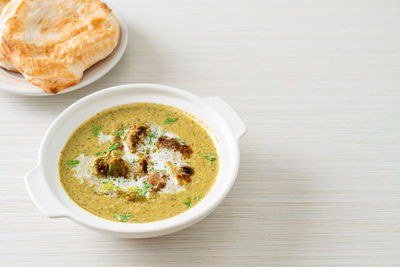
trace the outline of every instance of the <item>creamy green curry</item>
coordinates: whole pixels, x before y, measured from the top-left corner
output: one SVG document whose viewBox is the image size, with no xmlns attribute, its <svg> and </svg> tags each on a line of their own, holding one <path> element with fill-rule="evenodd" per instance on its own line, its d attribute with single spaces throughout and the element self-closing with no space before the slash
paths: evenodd
<svg viewBox="0 0 400 267">
<path fill-rule="evenodd" d="M 67 193 L 79 206 L 100 217 L 111 220 L 128 223 L 145 223 L 169 218 L 186 211 L 201 201 L 207 194 L 215 182 L 218 171 L 218 157 L 213 141 L 197 119 L 179 109 L 164 105 L 151 103 L 136 103 L 114 107 L 98 113 L 75 130 L 65 145 L 60 155 L 59 164 L 60 179 Z"/>
</svg>

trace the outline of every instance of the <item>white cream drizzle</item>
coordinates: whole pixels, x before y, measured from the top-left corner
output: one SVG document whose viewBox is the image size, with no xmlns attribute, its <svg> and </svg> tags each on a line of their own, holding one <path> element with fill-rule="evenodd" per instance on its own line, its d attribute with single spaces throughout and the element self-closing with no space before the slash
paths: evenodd
<svg viewBox="0 0 400 267">
<path fill-rule="evenodd" d="M 121 177 L 101 177 L 93 175 L 91 168 L 93 160 L 97 157 L 93 155 L 89 156 L 82 154 L 77 158 L 80 162 L 74 169 L 75 177 L 83 182 L 84 178 L 95 187 L 96 192 L 112 196 L 116 195 L 116 190 L 124 191 L 128 192 L 136 187 L 141 187 L 148 177 L 147 175 L 134 178 L 135 170 L 137 162 L 140 158 L 139 154 L 143 154 L 148 151 L 150 160 L 148 170 L 164 170 L 168 177 L 165 187 L 158 191 L 159 194 L 168 193 L 176 193 L 185 190 L 185 186 L 179 185 L 171 170 L 171 165 L 178 167 L 189 165 L 183 158 L 180 152 L 176 152 L 172 150 L 164 148 L 158 148 L 155 144 L 157 140 L 162 134 L 174 138 L 180 138 L 176 134 L 169 132 L 164 132 L 161 127 L 153 125 L 149 125 L 152 133 L 158 137 L 154 138 L 147 135 L 144 141 L 144 144 L 140 144 L 137 148 L 135 153 L 131 152 L 125 139 L 125 135 L 130 130 L 126 128 L 124 135 L 121 136 L 121 144 L 123 147 L 121 158 L 128 164 L 130 171 L 127 178 Z M 100 143 L 110 143 L 114 139 L 113 135 L 105 135 L 101 133 L 97 136 Z M 113 184 L 112 189 L 109 190 L 110 180 Z M 148 192 L 146 196 L 148 198 L 150 194 Z"/>
</svg>

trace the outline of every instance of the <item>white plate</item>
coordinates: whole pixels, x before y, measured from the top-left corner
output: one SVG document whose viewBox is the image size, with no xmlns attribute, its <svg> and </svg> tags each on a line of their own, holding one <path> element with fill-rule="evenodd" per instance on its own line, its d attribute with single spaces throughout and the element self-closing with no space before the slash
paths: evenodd
<svg viewBox="0 0 400 267">
<path fill-rule="evenodd" d="M 21 74 L 8 71 L 0 68 L 0 90 L 8 91 L 9 92 L 20 95 L 35 96 L 48 96 L 68 93 L 84 87 L 92 83 L 106 74 L 118 63 L 126 49 L 128 38 L 128 31 L 127 26 L 120 14 L 107 2 L 107 4 L 113 11 L 113 13 L 120 23 L 120 37 L 117 45 L 111 54 L 106 58 L 100 61 L 84 72 L 83 76 L 80 82 L 75 85 L 63 90 L 57 94 L 47 93 L 40 88 L 33 85 L 24 79 L 24 78 Z"/>
</svg>

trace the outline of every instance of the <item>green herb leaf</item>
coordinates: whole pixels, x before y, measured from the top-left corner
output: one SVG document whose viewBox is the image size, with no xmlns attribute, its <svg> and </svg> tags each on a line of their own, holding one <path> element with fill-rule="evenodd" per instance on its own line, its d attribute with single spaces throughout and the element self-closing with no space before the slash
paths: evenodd
<svg viewBox="0 0 400 267">
<path fill-rule="evenodd" d="M 154 169 L 150 169 L 149 172 L 165 173 L 168 172 L 166 170 Z"/>
<path fill-rule="evenodd" d="M 149 144 L 150 146 L 153 142 L 153 138 L 157 138 L 157 133 L 156 132 L 152 132 L 148 134 L 149 138 Z"/>
<path fill-rule="evenodd" d="M 184 204 L 188 207 L 192 206 L 191 205 L 191 199 L 189 196 L 186 201 L 182 203 Z"/>
<path fill-rule="evenodd" d="M 163 131 L 159 137 L 161 137 L 165 135 L 166 131 Z"/>
<path fill-rule="evenodd" d="M 184 144 L 185 146 L 185 144 L 182 138 L 179 138 L 178 140 L 179 144 L 183 146 Z"/>
<path fill-rule="evenodd" d="M 103 193 L 108 194 L 114 189 L 114 183 L 109 179 L 108 181 L 104 182 L 103 183 L 102 189 Z"/>
<path fill-rule="evenodd" d="M 72 168 L 76 167 L 80 162 L 79 160 L 67 160 L 67 165 Z"/>
<path fill-rule="evenodd" d="M 120 136 L 124 135 L 125 132 L 124 127 L 120 127 L 122 128 L 116 132 L 115 135 L 117 137 L 122 137 Z"/>
<path fill-rule="evenodd" d="M 108 152 L 111 152 L 118 149 L 120 146 L 120 144 L 118 143 L 114 143 L 116 144 L 111 145 L 108 150 L 110 151 Z"/>
<path fill-rule="evenodd" d="M 107 176 L 109 176 L 111 171 L 112 165 L 109 163 L 108 165 Z"/>
<path fill-rule="evenodd" d="M 149 190 L 152 186 L 152 185 L 145 181 L 144 181 L 141 187 L 136 187 L 135 189 L 137 196 L 141 197 L 145 197 Z"/>
<path fill-rule="evenodd" d="M 171 124 L 177 121 L 179 118 L 167 118 L 164 122 L 164 124 Z"/>
<path fill-rule="evenodd" d="M 196 196 L 194 199 L 198 201 L 203 199 L 201 198 L 203 197 Z"/>
<path fill-rule="evenodd" d="M 103 129 L 102 128 L 102 127 L 98 125 L 99 126 L 95 126 L 92 128 L 92 132 L 93 136 L 97 137 L 98 136 L 98 132 Z"/>
<path fill-rule="evenodd" d="M 217 155 L 215 154 L 205 154 L 201 156 L 210 161 L 215 161 L 217 157 Z"/>
<path fill-rule="evenodd" d="M 147 135 L 152 138 L 156 138 L 157 137 L 157 133 L 155 132 L 151 132 Z"/>
<path fill-rule="evenodd" d="M 93 155 L 95 156 L 101 156 L 107 153 L 108 152 L 102 151 L 104 152 L 98 152 Z"/>
<path fill-rule="evenodd" d="M 114 214 L 118 221 L 119 220 L 121 222 L 125 222 L 129 220 L 130 218 L 131 220 L 131 214 L 129 213 L 124 214 L 126 215 L 120 215 L 117 213 Z"/>
</svg>

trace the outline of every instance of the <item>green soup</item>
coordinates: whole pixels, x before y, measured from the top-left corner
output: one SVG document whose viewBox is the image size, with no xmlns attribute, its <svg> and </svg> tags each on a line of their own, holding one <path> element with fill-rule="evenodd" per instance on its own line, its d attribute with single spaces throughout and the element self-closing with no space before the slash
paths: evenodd
<svg viewBox="0 0 400 267">
<path fill-rule="evenodd" d="M 114 107 L 100 112 L 78 127 L 72 134 L 62 150 L 59 161 L 59 171 L 63 187 L 71 198 L 81 207 L 98 216 L 109 220 L 130 223 L 145 223 L 169 218 L 186 211 L 200 202 L 212 188 L 218 172 L 218 159 L 215 146 L 211 138 L 198 120 L 183 111 L 169 106 L 151 103 L 136 103 Z"/>
</svg>

